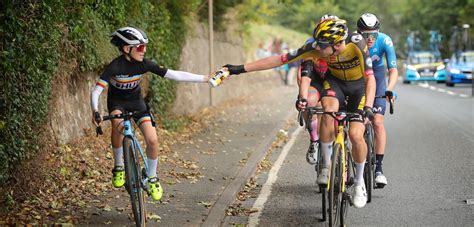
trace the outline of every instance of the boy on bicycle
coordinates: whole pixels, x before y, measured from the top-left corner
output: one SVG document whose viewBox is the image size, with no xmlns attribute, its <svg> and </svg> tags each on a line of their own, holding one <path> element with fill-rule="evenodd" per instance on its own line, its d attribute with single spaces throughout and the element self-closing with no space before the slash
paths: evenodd
<svg viewBox="0 0 474 227">
<path fill-rule="evenodd" d="M 108 88 L 107 101 L 107 106 L 109 114 L 119 114 L 125 111 L 144 113 L 134 119 L 145 138 L 148 169 L 147 175 L 149 179 L 148 184 L 149 192 L 154 200 L 160 200 L 162 196 L 163 191 L 156 173 L 158 161 L 158 141 L 156 132 L 147 106 L 141 94 L 140 82 L 144 73 L 151 72 L 165 78 L 179 81 L 200 82 L 208 82 L 208 76 L 200 75 L 167 69 L 144 57 L 149 40 L 146 34 L 142 30 L 132 27 L 124 27 L 115 31 L 112 35 L 111 43 L 117 47 L 122 54 L 111 62 L 105 69 L 91 94 L 91 103 L 93 114 L 93 121 L 96 126 L 100 126 L 102 120 L 96 121 L 95 116 L 99 113 L 98 104 L 99 96 L 105 88 Z M 121 187 L 125 184 L 124 175 L 124 166 L 122 142 L 123 138 L 122 132 L 123 130 L 122 119 L 114 119 L 112 122 L 112 132 L 111 139 L 114 156 L 114 167 L 112 171 L 113 175 L 112 182 L 115 188 Z"/>
</svg>

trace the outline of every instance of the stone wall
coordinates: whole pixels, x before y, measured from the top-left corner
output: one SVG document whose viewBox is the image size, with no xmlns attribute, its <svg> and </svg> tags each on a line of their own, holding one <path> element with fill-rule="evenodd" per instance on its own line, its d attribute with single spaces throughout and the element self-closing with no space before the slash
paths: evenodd
<svg viewBox="0 0 474 227">
<path fill-rule="evenodd" d="M 99 74 L 90 72 L 69 81 L 64 81 L 67 76 L 59 76 L 54 83 L 49 121 L 47 127 L 53 134 L 58 144 L 66 143 L 85 134 L 85 130 L 91 128 L 90 94 Z M 189 115 L 195 113 L 201 109 L 210 105 L 210 96 L 212 92 L 212 104 L 216 105 L 223 101 L 245 95 L 250 95 L 257 89 L 269 89 L 273 84 L 280 83 L 279 79 L 267 71 L 263 73 L 250 73 L 233 77 L 226 81 L 224 85 L 211 89 L 207 83 L 178 83 L 177 92 L 177 98 L 171 111 L 179 115 Z M 209 74 L 208 51 L 209 47 L 207 27 L 197 23 L 189 34 L 181 55 L 179 70 L 187 71 L 200 74 Z M 240 37 L 222 33 L 214 33 L 214 68 L 218 69 L 226 63 L 237 64 L 244 63 L 247 58 Z M 106 95 L 105 90 L 101 96 L 101 112 L 106 114 Z M 141 86 L 146 86 L 146 81 Z"/>
</svg>

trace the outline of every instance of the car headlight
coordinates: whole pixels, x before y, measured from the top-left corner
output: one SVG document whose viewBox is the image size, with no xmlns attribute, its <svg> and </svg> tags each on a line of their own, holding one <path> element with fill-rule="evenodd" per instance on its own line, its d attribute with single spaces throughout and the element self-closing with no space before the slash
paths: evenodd
<svg viewBox="0 0 474 227">
<path fill-rule="evenodd" d="M 461 71 L 457 69 L 452 69 L 451 68 L 450 73 L 454 74 L 458 74 L 462 72 Z"/>
<path fill-rule="evenodd" d="M 416 68 L 415 67 L 411 65 L 407 65 L 407 69 L 411 70 L 416 71 Z"/>
<path fill-rule="evenodd" d="M 445 65 L 441 65 L 436 68 L 438 70 L 440 70 L 445 69 Z"/>
</svg>

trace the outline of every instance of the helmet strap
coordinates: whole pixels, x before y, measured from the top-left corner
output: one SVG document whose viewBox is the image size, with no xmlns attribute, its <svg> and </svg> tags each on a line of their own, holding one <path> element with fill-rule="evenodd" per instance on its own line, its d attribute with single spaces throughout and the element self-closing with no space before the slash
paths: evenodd
<svg viewBox="0 0 474 227">
<path fill-rule="evenodd" d="M 336 48 L 335 50 L 334 45 L 331 46 L 333 52 L 332 53 L 331 55 L 334 55 L 336 52 Z"/>
</svg>

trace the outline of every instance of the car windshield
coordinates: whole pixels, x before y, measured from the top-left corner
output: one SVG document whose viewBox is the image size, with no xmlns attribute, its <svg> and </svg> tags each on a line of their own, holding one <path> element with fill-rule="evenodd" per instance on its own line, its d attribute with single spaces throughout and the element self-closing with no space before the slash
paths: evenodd
<svg viewBox="0 0 474 227">
<path fill-rule="evenodd" d="M 409 62 L 412 64 L 417 64 L 430 63 L 437 62 L 438 58 L 437 60 L 436 58 L 433 54 L 429 53 L 418 53 L 420 54 L 416 54 L 410 57 Z"/>
<path fill-rule="evenodd" d="M 474 62 L 474 52 L 464 52 L 460 54 L 453 54 L 452 59 L 452 61 L 457 62 L 461 61 L 464 62 Z"/>
</svg>

